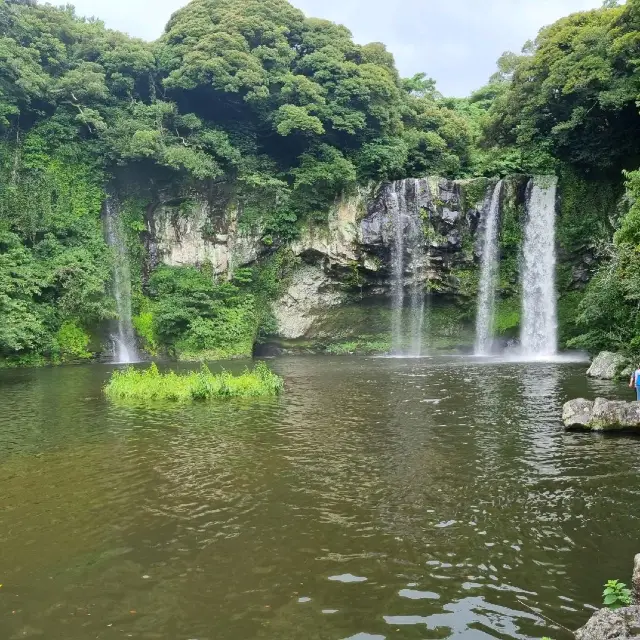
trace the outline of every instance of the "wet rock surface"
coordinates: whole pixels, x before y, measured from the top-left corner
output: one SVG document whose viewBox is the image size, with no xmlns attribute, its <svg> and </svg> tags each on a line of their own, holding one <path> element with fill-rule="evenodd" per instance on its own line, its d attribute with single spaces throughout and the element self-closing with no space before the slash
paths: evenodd
<svg viewBox="0 0 640 640">
<path fill-rule="evenodd" d="M 619 640 L 636 639 L 640 638 L 640 606 L 632 606 L 615 610 L 605 609 L 601 609 L 594 614 L 584 627 L 578 630 L 575 635 L 577 640 Z"/>
<path fill-rule="evenodd" d="M 566 429 L 581 429 L 593 431 L 640 431 L 640 402 L 613 401 L 598 397 L 594 402 L 580 398 L 564 403 L 562 419 Z"/>
<path fill-rule="evenodd" d="M 621 354 L 607 351 L 603 351 L 596 356 L 587 372 L 588 376 L 593 378 L 609 380 L 617 379 L 628 364 L 628 358 Z"/>
</svg>

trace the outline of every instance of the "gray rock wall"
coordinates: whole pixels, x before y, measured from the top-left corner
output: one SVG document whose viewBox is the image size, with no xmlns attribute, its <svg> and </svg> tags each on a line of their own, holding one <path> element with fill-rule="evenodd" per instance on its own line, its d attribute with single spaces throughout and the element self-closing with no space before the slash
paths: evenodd
<svg viewBox="0 0 640 640">
<path fill-rule="evenodd" d="M 423 247 L 428 263 L 421 276 L 437 297 L 460 295 L 459 272 L 475 270 L 480 259 L 478 233 L 495 182 L 483 178 L 455 181 L 433 177 L 389 183 L 340 199 L 328 213 L 326 223 L 307 225 L 290 248 L 300 259 L 302 273 L 293 277 L 287 291 L 274 305 L 280 336 L 290 338 L 304 337 L 321 310 L 364 296 L 387 296 L 391 282 L 391 256 L 393 233 L 392 208 L 400 206 L 405 216 L 418 218 L 424 235 Z M 242 228 L 240 214 L 227 203 L 215 209 L 203 199 L 196 200 L 187 208 L 158 207 L 149 223 L 152 251 L 157 260 L 172 265 L 200 265 L 209 261 L 218 276 L 228 275 L 236 268 L 253 263 L 273 249 L 262 243 L 259 229 L 252 233 Z M 515 200 L 526 182 L 526 177 L 515 177 L 512 190 Z M 404 277 L 407 285 L 414 276 L 408 266 Z"/>
</svg>

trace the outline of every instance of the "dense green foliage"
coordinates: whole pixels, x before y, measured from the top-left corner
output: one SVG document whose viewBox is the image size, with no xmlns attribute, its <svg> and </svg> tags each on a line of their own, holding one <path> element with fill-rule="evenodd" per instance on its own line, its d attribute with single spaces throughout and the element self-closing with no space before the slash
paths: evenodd
<svg viewBox="0 0 640 640">
<path fill-rule="evenodd" d="M 148 369 L 137 369 L 130 367 L 113 373 L 104 390 L 107 397 L 115 401 L 134 401 L 141 402 L 165 400 L 174 402 L 203 401 L 219 398 L 273 396 L 281 393 L 284 386 L 283 380 L 269 369 L 266 364 L 259 362 L 251 371 L 246 370 L 240 375 L 233 375 L 226 371 L 213 375 L 204 363 L 199 372 L 177 373 L 173 371 L 161 373 L 153 362 Z"/>
<path fill-rule="evenodd" d="M 249 354 L 255 337 L 269 329 L 261 275 L 252 274 L 251 283 L 216 283 L 205 270 L 163 268 L 153 274 L 144 272 L 147 214 L 163 203 L 187 203 L 194 192 L 208 193 L 242 212 L 240 223 L 261 229 L 265 243 L 276 248 L 296 235 L 307 218 L 325 219 L 329 204 L 362 182 L 430 173 L 456 176 L 470 171 L 472 134 L 466 119 L 442 99 L 424 73 L 403 81 L 383 44 L 356 45 L 346 27 L 307 17 L 284 0 L 195 0 L 175 14 L 158 42 L 148 43 L 105 29 L 102 23 L 76 17 L 72 9 L 15 0 L 0 1 L 0 308 L 4 321 L 0 330 L 0 361 L 8 363 L 44 358 L 52 361 L 86 358 L 89 333 L 103 333 L 116 312 L 110 293 L 112 256 L 102 237 L 100 214 L 107 184 L 123 195 L 123 214 L 129 233 L 136 306 L 135 327 L 148 351 L 166 350 L 183 355 L 206 352 L 212 355 Z M 81 331 L 68 346 L 71 325 Z"/>
<path fill-rule="evenodd" d="M 18 0 L 0 0 L 0 314 L 0 363 L 7 364 L 84 360 L 97 351 L 117 313 L 111 292 L 113 256 L 103 237 L 101 213 L 107 190 L 119 194 L 133 281 L 134 325 L 143 347 L 150 353 L 165 352 L 183 358 L 249 355 L 255 342 L 274 330 L 269 301 L 280 292 L 293 263 L 286 247 L 310 221 L 322 223 L 337 197 L 369 182 L 431 174 L 458 178 L 551 172 L 559 174 L 562 199 L 558 233 L 561 331 L 563 342 L 593 350 L 603 347 L 639 351 L 638 299 L 640 158 L 635 146 L 640 130 L 640 0 L 575 14 L 543 29 L 519 54 L 505 52 L 488 84 L 464 99 L 444 99 L 425 73 L 401 79 L 391 55 L 381 43 L 357 45 L 345 27 L 305 16 L 285 0 L 194 0 L 172 16 L 161 39 L 150 44 L 104 28 L 101 22 L 78 18 L 71 9 Z M 152 253 L 152 216 L 161 207 L 183 218 L 199 196 L 214 210 L 259 234 L 267 255 L 255 268 L 237 270 L 230 282 L 209 265 L 166 267 Z M 521 216 L 513 193 L 507 193 L 501 236 L 500 306 L 499 329 L 506 336 L 516 331 Z M 476 274 L 468 270 L 457 273 L 462 296 L 470 299 L 477 285 Z M 213 217 L 202 231 L 213 236 L 217 227 Z M 627 206 L 618 206 L 626 182 Z"/>
</svg>

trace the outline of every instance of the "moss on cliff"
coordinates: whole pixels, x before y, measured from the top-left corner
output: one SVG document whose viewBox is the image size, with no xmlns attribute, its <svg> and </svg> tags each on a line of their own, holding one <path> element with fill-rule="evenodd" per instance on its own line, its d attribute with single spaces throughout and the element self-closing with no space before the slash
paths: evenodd
<svg viewBox="0 0 640 640">
<path fill-rule="evenodd" d="M 330 309 L 315 323 L 303 340 L 282 340 L 274 339 L 269 342 L 288 351 L 323 352 L 334 354 L 387 354 L 391 348 L 391 328 L 392 312 L 388 299 L 366 298 L 360 303 L 354 303 Z M 434 351 L 446 351 L 471 348 L 474 338 L 474 329 L 467 319 L 463 308 L 453 303 L 435 302 L 431 305 L 428 300 L 425 315 L 425 321 L 423 329 L 423 343 L 425 352 Z M 407 325 L 409 320 L 407 308 Z M 407 341 L 406 348 L 411 345 Z"/>
<path fill-rule="evenodd" d="M 598 266 L 606 259 L 609 252 L 607 248 L 611 241 L 620 211 L 619 204 L 624 193 L 623 181 L 602 178 L 590 179 L 567 166 L 563 166 L 560 172 L 559 185 L 559 210 L 556 233 L 559 250 L 559 260 L 557 272 L 559 340 L 562 346 L 581 346 L 589 348 L 592 338 L 580 339 L 588 328 L 580 321 L 582 304 L 587 292 L 587 284 L 593 277 Z M 604 347 L 609 344 L 606 339 L 600 343 Z"/>
<path fill-rule="evenodd" d="M 488 191 L 491 185 L 496 182 L 488 178 L 480 177 L 481 178 L 469 179 L 460 181 L 460 185 L 462 198 L 463 210 L 467 212 L 472 209 L 481 207 L 487 196 Z"/>
<path fill-rule="evenodd" d="M 499 236 L 500 263 L 499 274 L 499 297 L 508 298 L 518 296 L 520 288 L 520 263 L 523 238 L 523 223 L 525 215 L 525 204 L 523 196 L 523 189 L 527 179 L 518 176 L 510 178 L 506 178 L 502 197 L 501 224 Z"/>
</svg>

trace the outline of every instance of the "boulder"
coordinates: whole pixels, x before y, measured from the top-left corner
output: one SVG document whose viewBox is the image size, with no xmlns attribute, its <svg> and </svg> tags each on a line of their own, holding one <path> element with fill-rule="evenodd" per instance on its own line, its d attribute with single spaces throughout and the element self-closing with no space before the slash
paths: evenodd
<svg viewBox="0 0 640 640">
<path fill-rule="evenodd" d="M 623 355 L 618 353 L 603 351 L 596 356 L 587 372 L 587 376 L 600 379 L 612 380 L 617 378 L 621 372 L 628 364 L 628 359 Z"/>
<path fill-rule="evenodd" d="M 601 609 L 592 616 L 585 626 L 578 630 L 575 635 L 577 640 L 615 640 L 640 639 L 640 606 L 631 606 L 615 610 L 605 609 Z"/>
<path fill-rule="evenodd" d="M 634 557 L 634 565 L 632 581 L 632 606 L 612 610 L 605 607 L 595 612 L 585 626 L 578 630 L 575 634 L 576 640 L 622 640 L 633 639 L 640 640 L 640 553 Z"/>
<path fill-rule="evenodd" d="M 582 429 L 594 431 L 640 431 L 640 402 L 613 401 L 598 397 L 594 402 L 579 398 L 565 403 L 562 416 L 564 424 L 567 429 Z"/>
<path fill-rule="evenodd" d="M 590 428 L 588 426 L 592 416 L 594 402 L 579 398 L 565 403 L 562 416 L 563 422 L 566 428 Z"/>
</svg>

